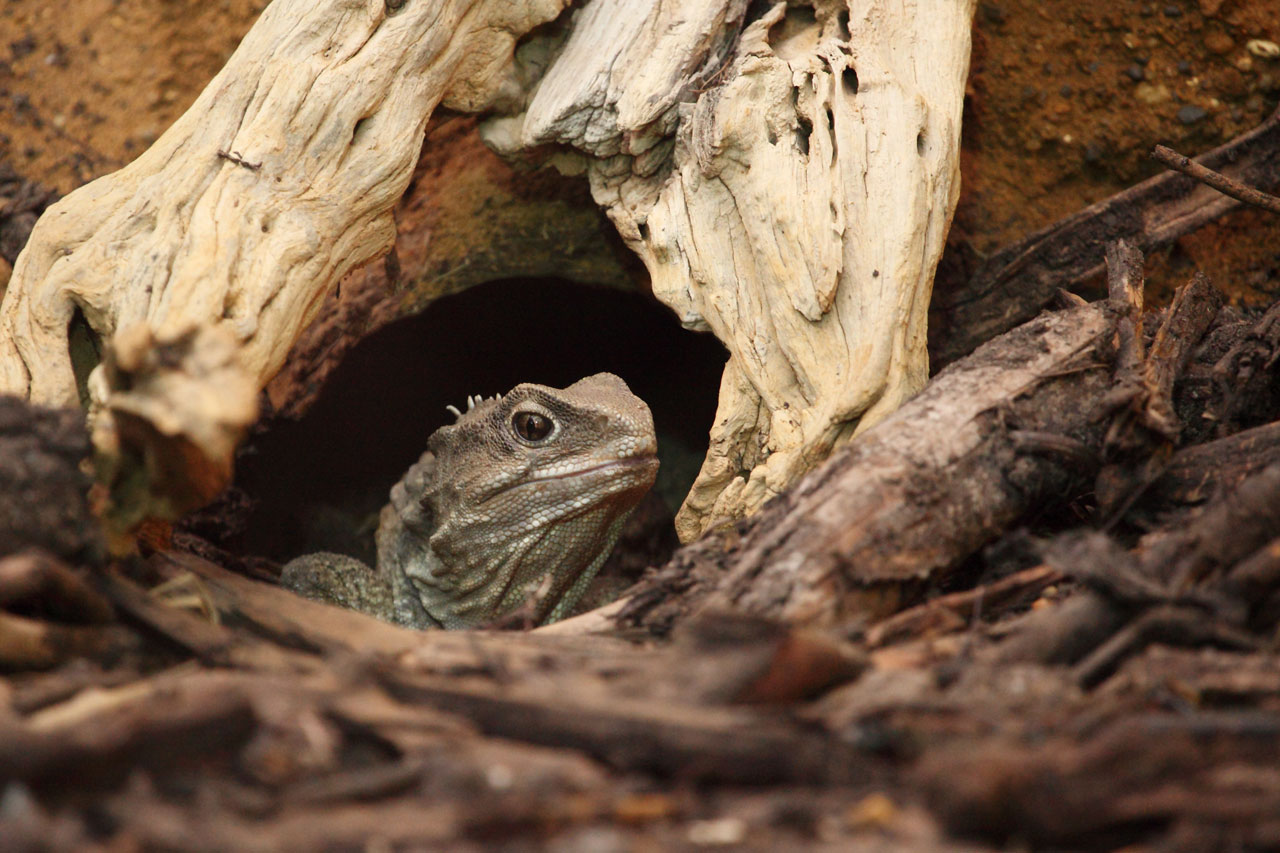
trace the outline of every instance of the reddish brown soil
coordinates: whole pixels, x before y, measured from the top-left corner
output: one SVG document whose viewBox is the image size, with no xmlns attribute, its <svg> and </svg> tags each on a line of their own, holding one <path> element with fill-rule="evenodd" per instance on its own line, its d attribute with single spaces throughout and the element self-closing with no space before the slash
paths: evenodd
<svg viewBox="0 0 1280 853">
<path fill-rule="evenodd" d="M 1193 157 L 1257 125 L 1275 108 L 1280 94 L 1280 62 L 1251 55 L 1246 46 L 1251 39 L 1280 41 L 1280 20 L 1274 0 L 1184 0 L 1172 4 L 1123 0 L 989 0 L 979 3 L 964 130 L 963 187 L 955 234 L 985 254 L 1160 171 L 1146 154 L 1159 142 Z M 1150 258 L 1147 271 L 1154 298 L 1199 268 L 1234 297 L 1256 305 L 1280 289 L 1280 218 L 1247 210 L 1180 241 L 1170 254 Z"/>
</svg>

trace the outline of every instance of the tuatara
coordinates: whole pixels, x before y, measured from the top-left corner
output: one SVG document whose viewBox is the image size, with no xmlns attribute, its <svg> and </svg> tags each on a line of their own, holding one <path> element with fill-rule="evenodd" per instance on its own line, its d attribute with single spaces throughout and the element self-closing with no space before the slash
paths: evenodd
<svg viewBox="0 0 1280 853">
<path fill-rule="evenodd" d="M 523 383 L 500 397 L 468 399 L 468 409 L 428 438 L 428 450 L 392 489 L 376 534 L 377 571 L 352 557 L 324 552 L 300 557 L 285 565 L 280 582 L 306 597 L 363 611 L 388 621 L 415 628 L 464 628 L 482 626 L 524 605 L 532 606 L 532 619 L 544 623 L 565 617 L 579 600 L 616 543 L 625 520 L 654 482 L 658 466 L 654 428 L 649 408 L 616 376 L 602 372 L 562 389 Z"/>
</svg>

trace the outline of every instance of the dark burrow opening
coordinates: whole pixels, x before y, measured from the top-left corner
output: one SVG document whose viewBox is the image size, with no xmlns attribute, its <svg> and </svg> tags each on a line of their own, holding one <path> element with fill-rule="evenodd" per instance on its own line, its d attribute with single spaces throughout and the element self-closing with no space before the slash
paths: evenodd
<svg viewBox="0 0 1280 853">
<path fill-rule="evenodd" d="M 465 408 L 468 394 L 499 394 L 524 381 L 562 387 L 599 371 L 615 372 L 650 406 L 658 435 L 661 466 L 655 490 L 638 509 L 604 575 L 630 575 L 667 557 L 676 545 L 671 519 L 695 477 L 705 452 L 726 353 L 714 336 L 682 330 L 673 313 L 648 295 L 554 280 L 510 280 L 490 283 L 435 302 L 419 315 L 394 322 L 359 342 L 330 377 L 317 401 L 303 418 L 262 424 L 239 457 L 235 493 L 240 509 L 235 531 L 194 529 L 230 552 L 282 562 L 317 549 L 348 553 L 372 563 L 377 516 L 391 487 L 426 448 L 428 435 L 453 419 L 446 406 Z"/>
</svg>

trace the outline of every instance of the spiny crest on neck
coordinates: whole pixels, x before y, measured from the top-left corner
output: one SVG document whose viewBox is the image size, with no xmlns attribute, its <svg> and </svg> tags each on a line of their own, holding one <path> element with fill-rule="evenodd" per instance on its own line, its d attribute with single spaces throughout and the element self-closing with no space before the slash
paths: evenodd
<svg viewBox="0 0 1280 853">
<path fill-rule="evenodd" d="M 468 395 L 467 400 L 466 411 L 460 411 L 458 407 L 451 405 L 446 405 L 445 409 L 455 416 L 455 423 L 461 420 L 465 415 L 469 415 L 478 407 L 486 403 L 491 403 L 496 404 L 501 402 L 503 395 L 497 394 L 487 398 L 480 395 Z"/>
</svg>

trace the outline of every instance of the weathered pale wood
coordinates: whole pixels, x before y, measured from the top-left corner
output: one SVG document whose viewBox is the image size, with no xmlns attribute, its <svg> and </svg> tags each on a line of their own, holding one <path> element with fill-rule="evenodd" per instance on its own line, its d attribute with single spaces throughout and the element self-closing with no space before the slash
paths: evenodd
<svg viewBox="0 0 1280 853">
<path fill-rule="evenodd" d="M 713 331 L 730 349 L 707 459 L 677 522 L 686 541 L 718 519 L 741 517 L 787 487 L 839 443 L 881 419 L 922 387 L 927 376 L 925 313 L 935 267 L 958 193 L 959 128 L 973 3 L 968 0 L 815 4 L 815 8 L 776 6 L 749 22 L 744 0 L 674 4 L 597 0 L 584 9 L 562 53 L 541 82 L 522 121 L 496 121 L 488 136 L 499 149 L 514 150 L 555 143 L 584 153 L 595 196 L 649 269 L 655 294 L 675 310 L 688 327 Z"/>
<path fill-rule="evenodd" d="M 0 310 L 0 393 L 15 393 L 44 404 L 71 405 L 79 400 L 68 344 L 68 326 L 78 310 L 98 337 L 111 345 L 122 335 L 150 339 L 152 351 L 201 328 L 201 338 L 232 340 L 235 367 L 248 381 L 219 387 L 227 405 L 222 413 L 205 410 L 208 398 L 184 383 L 156 383 L 154 406 L 182 429 L 201 421 L 217 428 L 215 437 L 185 434 L 217 467 L 253 415 L 255 394 L 276 370 L 335 282 L 347 271 L 386 251 L 396 231 L 390 210 L 407 185 L 420 150 L 425 124 L 436 104 L 475 111 L 511 95 L 514 42 L 527 31 L 557 16 L 567 0 L 385 3 L 381 0 L 277 0 L 268 7 L 227 64 L 183 117 L 134 163 L 69 195 L 42 216 L 17 264 Z M 110 413 L 109 400 L 117 391 L 99 369 L 88 383 L 98 421 Z"/>
<path fill-rule="evenodd" d="M 559 14 L 568 1 L 387 3 L 382 0 L 276 0 L 191 110 L 134 164 L 71 195 L 41 219 L 0 308 L 0 389 L 63 405 L 78 399 L 67 334 L 77 310 L 109 350 L 129 340 L 133 361 L 183 375 L 178 381 L 154 376 L 142 400 L 135 386 L 125 415 L 145 422 L 124 436 L 119 429 L 123 385 L 100 368 L 87 379 L 97 445 L 111 457 L 196 457 L 194 485 L 168 489 L 170 512 L 181 511 L 183 488 L 198 500 L 229 473 L 230 450 L 256 413 L 252 403 L 340 275 L 386 250 L 395 231 L 389 210 L 409 181 L 427 118 L 438 102 L 465 111 L 493 111 L 486 136 L 497 149 L 522 159 L 547 155 L 562 168 L 587 172 L 594 196 L 650 270 L 655 292 L 691 327 L 714 332 L 731 351 L 707 459 L 678 522 L 686 540 L 717 519 L 743 516 L 783 490 L 839 443 L 882 418 L 922 387 L 927 374 L 924 322 L 933 273 L 958 193 L 958 140 L 973 0 L 881 0 L 760 9 L 744 0 L 591 0 L 567 23 L 568 39 L 536 35 L 513 57 L 516 39 Z M 209 363 L 230 391 L 211 396 L 197 366 Z M 147 355 L 181 343 L 186 349 L 176 364 Z M 138 510 L 165 514 L 164 500 Z"/>
</svg>

